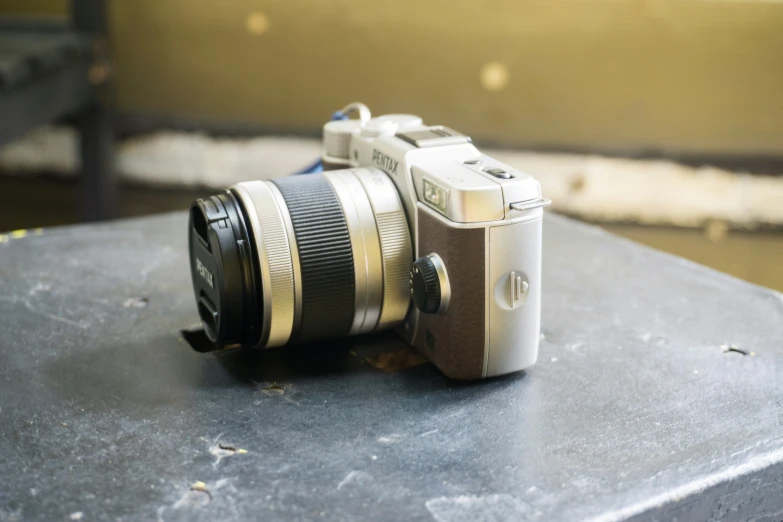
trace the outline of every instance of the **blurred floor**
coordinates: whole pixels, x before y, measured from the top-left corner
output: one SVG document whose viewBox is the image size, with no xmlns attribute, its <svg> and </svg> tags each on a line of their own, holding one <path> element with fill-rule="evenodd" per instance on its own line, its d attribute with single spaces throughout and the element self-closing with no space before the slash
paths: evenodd
<svg viewBox="0 0 783 522">
<path fill-rule="evenodd" d="M 609 224 L 602 226 L 609 231 L 655 248 L 675 254 L 760 285 L 783 291 L 783 232 L 729 232 L 718 227 L 706 230 Z M 78 223 L 77 186 L 74 180 L 42 177 L 23 178 L 10 176 L 0 176 L 0 231 L 71 224 Z M 193 200 L 213 191 L 200 190 L 152 188 L 135 185 L 123 185 L 117 215 L 125 217 L 187 209 Z"/>
</svg>

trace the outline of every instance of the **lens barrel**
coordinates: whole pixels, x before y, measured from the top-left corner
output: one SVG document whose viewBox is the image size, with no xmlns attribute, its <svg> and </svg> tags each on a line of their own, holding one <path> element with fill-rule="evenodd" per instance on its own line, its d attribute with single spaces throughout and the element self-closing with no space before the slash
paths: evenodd
<svg viewBox="0 0 783 522">
<path fill-rule="evenodd" d="M 269 181 L 252 181 L 233 186 L 227 193 L 196 201 L 192 206 L 189 226 L 192 281 L 199 311 L 207 335 L 216 343 L 267 347 L 337 338 L 394 326 L 403 320 L 410 304 L 408 274 L 412 257 L 410 235 L 403 208 L 393 182 L 381 170 L 361 168 L 297 176 Z"/>
</svg>

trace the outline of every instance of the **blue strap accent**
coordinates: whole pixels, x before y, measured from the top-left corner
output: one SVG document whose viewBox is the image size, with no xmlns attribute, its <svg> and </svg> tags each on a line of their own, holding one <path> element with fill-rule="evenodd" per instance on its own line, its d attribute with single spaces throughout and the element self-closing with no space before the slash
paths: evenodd
<svg viewBox="0 0 783 522">
<path fill-rule="evenodd" d="M 349 118 L 346 114 L 339 111 L 337 111 L 332 115 L 331 120 L 333 121 L 337 121 L 346 120 Z"/>
<path fill-rule="evenodd" d="M 322 172 L 323 170 L 323 166 L 320 157 L 318 160 L 306 167 L 294 173 L 294 175 L 307 174 Z M 347 115 L 337 110 L 331 117 L 331 121 L 339 121 L 348 119 Z"/>
<path fill-rule="evenodd" d="M 323 166 L 320 157 L 318 160 L 306 167 L 294 173 L 295 175 L 304 174 L 318 173 L 323 171 Z"/>
</svg>

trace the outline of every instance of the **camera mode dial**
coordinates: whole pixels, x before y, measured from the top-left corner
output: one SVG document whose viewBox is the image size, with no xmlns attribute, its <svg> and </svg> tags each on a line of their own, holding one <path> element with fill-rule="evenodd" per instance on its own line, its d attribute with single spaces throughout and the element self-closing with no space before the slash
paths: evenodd
<svg viewBox="0 0 783 522">
<path fill-rule="evenodd" d="M 410 274 L 411 294 L 413 300 L 418 309 L 424 313 L 433 314 L 442 314 L 446 311 L 450 298 L 450 287 L 444 263 L 438 254 L 433 253 L 418 259 L 413 263 Z"/>
</svg>

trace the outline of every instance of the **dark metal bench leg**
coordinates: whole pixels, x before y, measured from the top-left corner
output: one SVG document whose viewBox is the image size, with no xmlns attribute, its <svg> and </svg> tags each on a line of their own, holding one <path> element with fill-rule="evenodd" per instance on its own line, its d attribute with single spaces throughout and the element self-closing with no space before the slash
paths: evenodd
<svg viewBox="0 0 783 522">
<path fill-rule="evenodd" d="M 84 111 L 77 118 L 80 137 L 80 148 L 82 165 L 81 174 L 81 211 L 83 219 L 92 221 L 108 219 L 117 216 L 117 183 L 113 153 L 114 141 L 111 110 L 96 103 Z"/>
</svg>

